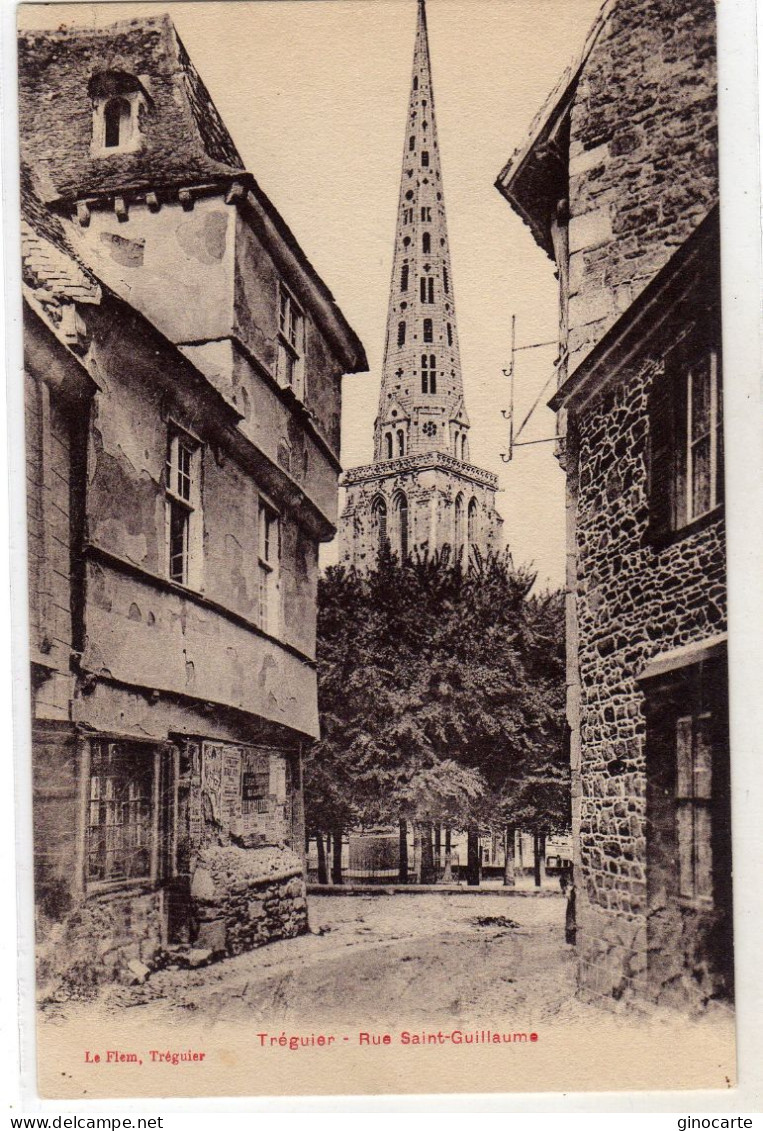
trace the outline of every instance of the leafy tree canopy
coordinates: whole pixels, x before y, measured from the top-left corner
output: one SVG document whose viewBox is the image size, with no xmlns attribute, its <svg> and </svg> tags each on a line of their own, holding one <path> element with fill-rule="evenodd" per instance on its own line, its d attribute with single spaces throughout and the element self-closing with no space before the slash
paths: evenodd
<svg viewBox="0 0 763 1131">
<path fill-rule="evenodd" d="M 513 568 L 508 553 L 476 559 L 467 570 L 444 554 L 401 561 L 387 554 L 370 573 L 340 566 L 329 568 L 319 582 L 318 671 L 322 737 L 311 749 L 306 766 L 307 827 L 319 831 L 402 818 L 487 827 L 511 823 L 548 831 L 568 824 L 568 768 L 564 740 L 564 702 L 563 601 L 561 593 L 531 594 L 535 578 L 529 571 Z"/>
</svg>

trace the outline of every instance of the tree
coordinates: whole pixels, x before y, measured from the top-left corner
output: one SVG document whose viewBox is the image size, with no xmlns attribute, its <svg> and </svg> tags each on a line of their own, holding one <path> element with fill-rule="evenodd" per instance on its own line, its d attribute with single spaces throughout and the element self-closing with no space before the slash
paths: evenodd
<svg viewBox="0 0 763 1131">
<path fill-rule="evenodd" d="M 507 554 L 476 559 L 466 571 L 446 554 L 399 561 L 389 553 L 366 575 L 341 566 L 329 568 L 319 582 L 318 673 L 322 736 L 306 759 L 306 819 L 311 833 L 332 832 L 362 823 L 403 821 L 482 829 L 521 820 L 526 828 L 565 823 L 567 781 L 562 742 L 564 686 L 561 605 L 558 595 L 530 596 L 534 578 L 529 572 L 514 569 Z"/>
</svg>

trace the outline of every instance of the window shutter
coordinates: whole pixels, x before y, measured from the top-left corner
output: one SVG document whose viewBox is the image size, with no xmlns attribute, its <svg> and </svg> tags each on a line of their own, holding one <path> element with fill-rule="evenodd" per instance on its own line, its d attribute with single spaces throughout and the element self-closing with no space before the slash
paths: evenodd
<svg viewBox="0 0 763 1131">
<path fill-rule="evenodd" d="M 676 464 L 676 430 L 675 381 L 673 367 L 667 361 L 664 371 L 655 375 L 650 401 L 649 414 L 649 457 L 648 480 L 651 533 L 653 537 L 665 536 L 673 528 L 675 512 Z"/>
</svg>

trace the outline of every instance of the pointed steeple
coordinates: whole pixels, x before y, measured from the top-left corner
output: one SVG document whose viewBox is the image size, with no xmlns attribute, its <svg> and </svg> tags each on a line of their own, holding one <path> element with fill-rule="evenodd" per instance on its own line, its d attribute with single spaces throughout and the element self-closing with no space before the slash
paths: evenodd
<svg viewBox="0 0 763 1131">
<path fill-rule="evenodd" d="M 468 420 L 464 403 L 456 317 L 427 30 L 425 0 L 419 0 L 411 86 L 406 125 L 379 411 L 375 427 L 375 461 L 433 451 L 445 452 L 464 460 L 468 459 Z"/>
<path fill-rule="evenodd" d="M 502 520 L 495 509 L 496 475 L 470 463 L 468 444 L 469 423 L 464 399 L 426 20 L 425 0 L 419 0 L 411 87 L 406 125 L 379 410 L 374 430 L 374 462 L 346 471 L 341 482 L 347 491 L 340 529 L 341 560 L 362 569 L 372 566 L 387 548 L 403 559 L 413 554 L 449 553 L 466 564 L 476 555 L 484 556 L 500 545 Z"/>
</svg>

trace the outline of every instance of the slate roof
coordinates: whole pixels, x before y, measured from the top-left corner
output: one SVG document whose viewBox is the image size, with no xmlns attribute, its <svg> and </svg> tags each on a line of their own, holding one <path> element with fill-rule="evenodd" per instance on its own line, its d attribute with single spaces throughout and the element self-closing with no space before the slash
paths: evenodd
<svg viewBox="0 0 763 1131">
<path fill-rule="evenodd" d="M 85 197 L 213 183 L 242 173 L 243 164 L 231 138 L 168 15 L 123 21 L 103 28 L 64 26 L 58 29 L 21 33 L 19 40 L 19 106 L 22 155 L 36 171 L 46 202 L 71 202 Z M 92 154 L 93 104 L 89 89 L 90 80 L 107 71 L 121 71 L 137 78 L 149 97 L 140 150 L 99 156 Z"/>
<path fill-rule="evenodd" d="M 84 264 L 72 247 L 61 222 L 41 201 L 31 172 L 26 164 L 21 165 L 21 231 L 22 281 L 44 303 L 57 300 L 99 301 L 100 287 L 95 276 Z"/>
</svg>

